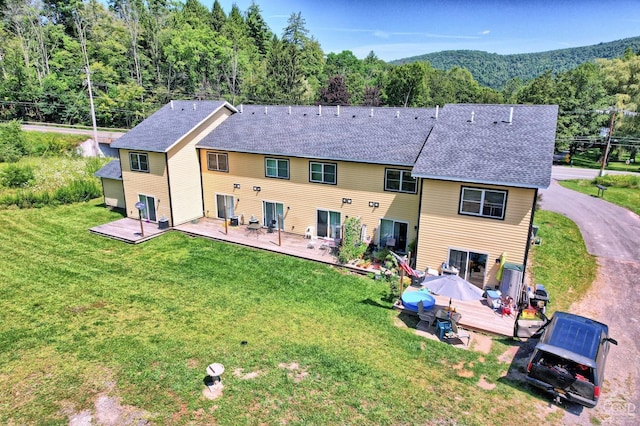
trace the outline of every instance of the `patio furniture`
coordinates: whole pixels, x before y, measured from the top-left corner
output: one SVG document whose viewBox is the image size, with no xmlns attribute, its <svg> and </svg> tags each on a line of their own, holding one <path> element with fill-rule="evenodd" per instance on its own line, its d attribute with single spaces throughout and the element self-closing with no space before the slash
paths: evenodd
<svg viewBox="0 0 640 426">
<path fill-rule="evenodd" d="M 316 239 L 314 226 L 308 226 L 305 231 L 304 238 L 307 238 L 312 240 Z"/>
<path fill-rule="evenodd" d="M 471 335 L 468 331 L 461 328 L 458 325 L 454 320 L 452 323 L 451 321 L 451 334 L 448 336 L 444 335 L 448 340 L 451 339 L 457 339 L 461 341 L 462 343 L 462 339 L 466 338 L 467 342 L 466 346 L 469 346 L 470 342 Z"/>
<path fill-rule="evenodd" d="M 451 321 L 447 320 L 436 319 L 436 333 L 437 333 L 440 340 L 444 340 L 445 338 L 446 333 L 452 332 L 452 328 Z"/>
<path fill-rule="evenodd" d="M 262 232 L 262 228 L 260 224 L 258 223 L 250 223 L 246 228 L 250 235 L 251 234 L 255 234 L 256 238 Z"/>
<path fill-rule="evenodd" d="M 501 308 L 502 304 L 501 299 L 502 295 L 500 291 L 498 290 L 494 290 L 488 289 L 485 291 L 486 295 L 486 304 L 494 310 L 497 311 Z"/>
<path fill-rule="evenodd" d="M 424 300 L 420 300 L 417 304 L 418 308 L 418 314 L 420 321 L 417 327 L 419 329 L 430 329 L 431 325 L 435 318 L 435 313 L 433 310 L 433 304 L 426 311 L 424 308 Z"/>
</svg>

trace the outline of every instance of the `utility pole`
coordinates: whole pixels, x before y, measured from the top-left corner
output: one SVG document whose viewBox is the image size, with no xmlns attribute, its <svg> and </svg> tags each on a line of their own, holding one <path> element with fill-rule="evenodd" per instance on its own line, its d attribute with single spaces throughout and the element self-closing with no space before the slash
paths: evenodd
<svg viewBox="0 0 640 426">
<path fill-rule="evenodd" d="M 596 112 L 603 113 L 607 113 L 611 112 L 611 117 L 610 124 L 605 151 L 601 166 L 599 175 L 600 177 L 604 176 L 605 166 L 606 165 L 612 139 L 612 135 L 614 128 L 615 117 L 617 112 L 621 112 L 625 116 L 637 116 L 638 114 L 637 112 L 629 111 L 623 109 L 619 109 L 616 107 L 612 107 L 611 109 L 605 111 L 599 110 Z"/>
<path fill-rule="evenodd" d="M 600 177 L 604 176 L 605 166 L 607 162 L 608 155 L 614 126 L 615 117 L 617 109 L 613 108 L 612 112 L 606 146 L 604 155 L 602 159 L 600 171 L 599 175 Z"/>
<path fill-rule="evenodd" d="M 90 77 L 90 70 L 87 65 L 85 68 L 86 71 L 88 87 L 90 103 L 91 114 L 93 130 L 94 147 L 96 155 L 100 156 L 100 151 L 99 146 L 97 129 L 95 111 L 93 98 L 92 93 L 92 89 Z"/>
</svg>

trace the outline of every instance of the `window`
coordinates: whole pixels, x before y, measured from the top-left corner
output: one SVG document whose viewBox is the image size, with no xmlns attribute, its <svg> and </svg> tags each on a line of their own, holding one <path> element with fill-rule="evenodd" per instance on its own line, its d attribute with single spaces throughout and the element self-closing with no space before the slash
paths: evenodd
<svg viewBox="0 0 640 426">
<path fill-rule="evenodd" d="M 225 153 L 221 153 L 207 152 L 207 164 L 208 170 L 225 172 L 229 172 L 228 165 L 228 155 Z"/>
<path fill-rule="evenodd" d="M 132 171 L 149 172 L 149 167 L 148 158 L 147 154 L 143 153 L 138 153 L 132 152 L 129 154 L 130 158 L 130 166 Z"/>
<path fill-rule="evenodd" d="M 289 177 L 289 160 L 282 159 L 266 158 L 266 176 L 269 177 L 288 179 Z"/>
<path fill-rule="evenodd" d="M 310 181 L 312 182 L 332 184 L 336 184 L 336 171 L 337 167 L 336 164 L 330 163 L 310 162 Z"/>
<path fill-rule="evenodd" d="M 463 187 L 461 197 L 459 213 L 462 214 L 486 217 L 490 218 L 503 219 L 505 211 L 507 192 L 474 188 Z"/>
<path fill-rule="evenodd" d="M 385 190 L 388 191 L 411 193 L 416 193 L 417 183 L 416 179 L 411 176 L 411 170 L 385 169 Z"/>
</svg>

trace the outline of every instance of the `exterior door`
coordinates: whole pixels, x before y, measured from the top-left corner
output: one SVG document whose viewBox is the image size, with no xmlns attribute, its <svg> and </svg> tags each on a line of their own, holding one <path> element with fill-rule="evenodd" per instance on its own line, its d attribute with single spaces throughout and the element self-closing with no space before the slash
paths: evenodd
<svg viewBox="0 0 640 426">
<path fill-rule="evenodd" d="M 405 253 L 407 248 L 407 241 L 408 223 L 386 219 L 381 219 L 380 223 L 379 242 L 379 247 L 388 247 L 392 250 Z"/>
<path fill-rule="evenodd" d="M 217 217 L 223 219 L 228 219 L 235 215 L 234 202 L 234 197 L 230 195 L 216 194 L 217 213 Z M 224 211 L 226 207 L 226 212 Z"/>
<path fill-rule="evenodd" d="M 317 210 L 317 236 L 327 238 L 341 238 L 341 234 L 340 230 L 341 226 L 341 216 L 340 212 L 331 211 L 325 210 Z"/>
<path fill-rule="evenodd" d="M 265 201 L 263 203 L 263 215 L 264 221 L 263 225 L 268 226 L 273 223 L 275 223 L 274 227 L 278 227 L 278 217 L 281 217 L 281 222 L 279 225 L 281 230 L 284 230 L 284 207 L 282 203 L 269 202 Z"/>
<path fill-rule="evenodd" d="M 458 269 L 461 277 L 473 284 L 481 288 L 484 287 L 487 265 L 488 255 L 464 250 L 450 249 L 448 264 Z"/>
<path fill-rule="evenodd" d="M 146 207 L 140 211 L 142 219 L 147 220 L 151 222 L 157 222 L 156 211 L 156 206 L 155 197 L 141 194 L 140 193 L 138 197 L 140 202 L 142 202 Z"/>
</svg>

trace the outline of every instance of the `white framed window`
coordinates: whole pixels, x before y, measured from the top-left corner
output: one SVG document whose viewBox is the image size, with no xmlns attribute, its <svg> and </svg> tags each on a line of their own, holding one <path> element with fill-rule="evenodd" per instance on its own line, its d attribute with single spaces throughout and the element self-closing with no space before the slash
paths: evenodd
<svg viewBox="0 0 640 426">
<path fill-rule="evenodd" d="M 392 169 L 388 168 L 385 171 L 385 191 L 409 193 L 415 194 L 417 191 L 417 180 L 411 176 L 411 170 Z"/>
<path fill-rule="evenodd" d="M 462 187 L 460 201 L 459 214 L 470 215 L 498 219 L 504 219 L 507 195 L 506 191 L 482 189 L 478 188 Z"/>
<path fill-rule="evenodd" d="M 267 177 L 279 178 L 284 179 L 289 179 L 289 159 L 267 158 L 265 160 L 265 172 Z"/>
<path fill-rule="evenodd" d="M 228 163 L 228 154 L 224 153 L 208 152 L 207 155 L 207 166 L 208 170 L 214 171 L 229 172 Z"/>
<path fill-rule="evenodd" d="M 337 165 L 333 163 L 310 162 L 310 173 L 309 178 L 310 182 L 330 184 L 337 184 Z"/>
<path fill-rule="evenodd" d="M 130 162 L 130 167 L 132 171 L 145 172 L 149 172 L 149 168 L 148 155 L 145 153 L 129 152 Z"/>
</svg>

